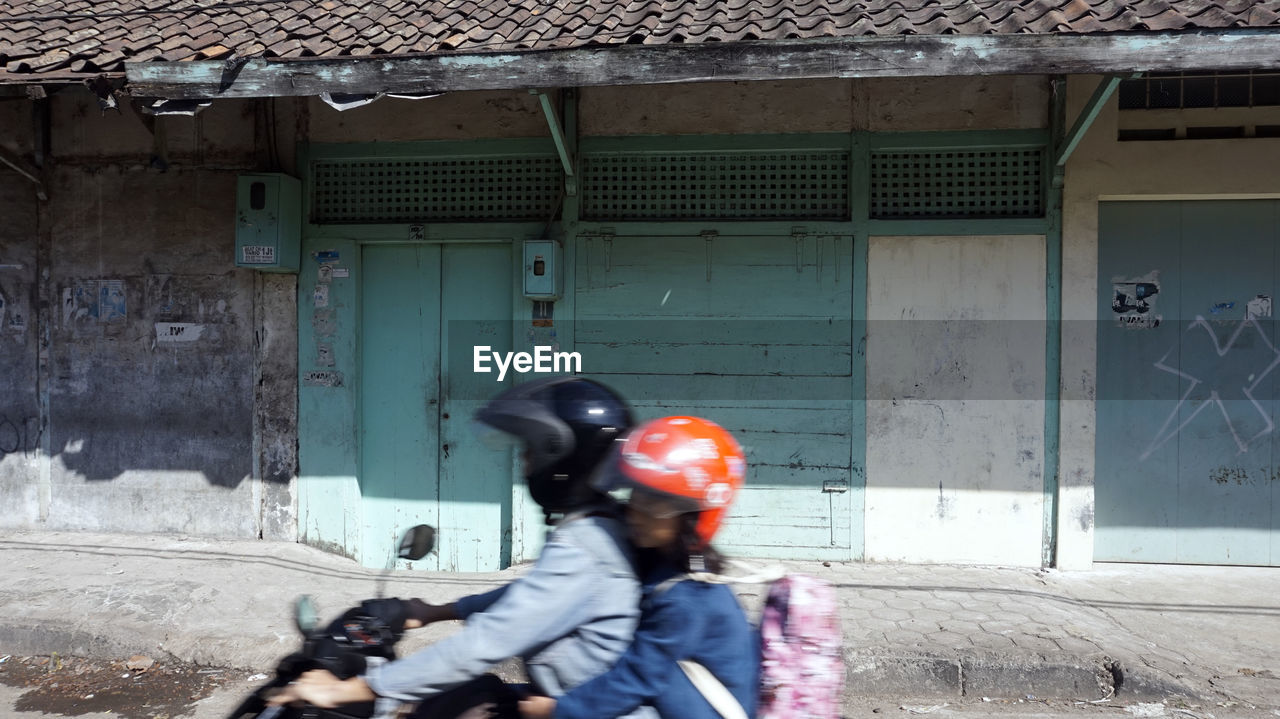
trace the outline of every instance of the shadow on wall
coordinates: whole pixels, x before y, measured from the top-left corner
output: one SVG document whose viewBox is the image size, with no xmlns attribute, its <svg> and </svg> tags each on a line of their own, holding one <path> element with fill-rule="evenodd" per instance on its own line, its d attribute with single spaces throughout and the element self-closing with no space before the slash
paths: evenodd
<svg viewBox="0 0 1280 719">
<path fill-rule="evenodd" d="M 65 470 L 93 481 L 112 480 L 131 470 L 199 471 L 212 486 L 235 487 L 253 474 L 254 371 L 253 280 L 246 272 L 214 275 L 147 275 L 138 277 L 80 278 L 61 281 L 50 354 L 49 448 Z M 21 449 L 33 452 L 40 444 L 31 434 L 34 417 L 19 427 Z M 287 482 L 294 472 L 291 460 L 266 472 L 268 480 Z M 291 422 L 296 411 L 282 405 L 281 414 Z M 13 443 L 12 437 L 0 436 L 1 449 Z M 6 425 L 0 425 L 0 435 L 10 434 Z M 262 376 L 264 384 L 275 379 Z"/>
</svg>

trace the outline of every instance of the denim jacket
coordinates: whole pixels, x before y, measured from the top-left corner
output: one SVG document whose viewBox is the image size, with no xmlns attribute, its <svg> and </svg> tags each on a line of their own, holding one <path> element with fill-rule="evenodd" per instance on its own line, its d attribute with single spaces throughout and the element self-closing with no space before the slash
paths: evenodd
<svg viewBox="0 0 1280 719">
<path fill-rule="evenodd" d="M 645 576 L 642 615 L 631 646 L 610 670 L 560 696 L 554 714 L 555 719 L 597 719 L 616 716 L 642 705 L 652 706 L 663 719 L 718 719 L 722 717 L 677 663 L 687 659 L 702 665 L 727 689 L 749 718 L 756 715 L 760 660 L 757 632 L 751 627 L 734 593 L 727 586 L 688 579 L 678 581 L 681 575 L 675 567 L 666 563 Z"/>
<path fill-rule="evenodd" d="M 639 588 L 622 522 L 610 516 L 578 514 L 565 518 L 552 533 L 533 569 L 521 578 L 489 592 L 463 598 L 454 605 L 466 624 L 461 631 L 412 655 L 370 669 L 363 677 L 374 693 L 404 701 L 418 701 L 481 675 L 490 666 L 514 655 L 524 658 L 534 689 L 554 697 L 608 669 L 629 645 L 638 619 Z M 626 715 L 630 717 L 654 716 L 647 711 Z"/>
</svg>

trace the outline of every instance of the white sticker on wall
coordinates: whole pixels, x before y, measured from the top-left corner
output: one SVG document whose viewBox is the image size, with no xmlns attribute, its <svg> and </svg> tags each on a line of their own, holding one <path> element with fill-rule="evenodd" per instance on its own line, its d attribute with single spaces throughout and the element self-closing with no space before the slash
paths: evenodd
<svg viewBox="0 0 1280 719">
<path fill-rule="evenodd" d="M 264 246 L 246 245 L 242 247 L 242 254 L 241 263 L 247 265 L 271 265 L 276 263 L 276 248 L 273 246 Z"/>
<path fill-rule="evenodd" d="M 191 323 L 177 323 L 159 322 L 155 324 L 156 337 L 157 343 L 187 343 L 199 340 L 205 329 L 204 325 Z"/>
<path fill-rule="evenodd" d="M 1259 294 L 1253 299 L 1248 301 L 1246 305 L 1246 320 L 1269 318 L 1272 316 L 1272 299 L 1269 295 Z"/>
<path fill-rule="evenodd" d="M 324 308 L 329 306 L 329 284 L 321 284 L 316 287 L 314 293 L 314 306 L 317 308 Z"/>
</svg>

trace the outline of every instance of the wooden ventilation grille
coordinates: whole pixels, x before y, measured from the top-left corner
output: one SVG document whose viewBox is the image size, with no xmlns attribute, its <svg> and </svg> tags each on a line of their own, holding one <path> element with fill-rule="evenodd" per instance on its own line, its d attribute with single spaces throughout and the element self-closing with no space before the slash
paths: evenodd
<svg viewBox="0 0 1280 719">
<path fill-rule="evenodd" d="M 338 223 L 381 223 L 467 221 L 545 221 L 556 211 L 562 179 L 559 162 L 554 155 L 514 157 L 507 156 L 400 159 L 342 159 L 314 161 L 312 168 L 312 222 L 317 224 Z"/>
<path fill-rule="evenodd" d="M 661 220 L 843 220 L 849 218 L 849 159 L 847 151 L 796 151 L 585 154 L 582 158 L 582 218 L 593 221 Z"/>
<path fill-rule="evenodd" d="M 1044 153 L 1043 148 L 1025 149 L 949 150 L 873 152 L 871 164 L 871 215 L 873 219 L 917 219 L 1042 217 L 1044 213 L 1043 173 Z"/>
</svg>

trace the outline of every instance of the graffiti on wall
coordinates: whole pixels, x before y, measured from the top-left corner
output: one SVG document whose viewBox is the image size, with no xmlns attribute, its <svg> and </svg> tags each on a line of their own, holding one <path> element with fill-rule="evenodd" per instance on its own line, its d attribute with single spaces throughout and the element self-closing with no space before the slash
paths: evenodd
<svg viewBox="0 0 1280 719">
<path fill-rule="evenodd" d="M 1234 327 L 1234 331 L 1223 341 L 1214 326 L 1225 324 L 1219 320 L 1211 323 L 1199 315 L 1188 325 L 1182 342 L 1168 351 L 1154 366 L 1161 371 L 1170 373 L 1186 381 L 1181 397 L 1164 421 L 1156 435 L 1139 458 L 1144 461 L 1205 411 L 1219 414 L 1240 454 L 1248 452 L 1251 445 L 1259 439 L 1272 433 L 1275 427 L 1269 412 L 1258 395 L 1266 391 L 1257 389 L 1280 363 L 1280 354 L 1255 316 L 1251 314 L 1247 319 L 1225 325 Z M 1178 356 L 1180 367 L 1171 366 L 1170 359 Z M 1269 297 L 1265 311 L 1270 314 Z"/>
<path fill-rule="evenodd" d="M 38 449 L 40 443 L 42 429 L 38 418 L 34 416 L 19 416 L 0 413 L 0 460 L 11 454 L 24 454 L 32 452 Z"/>
</svg>

